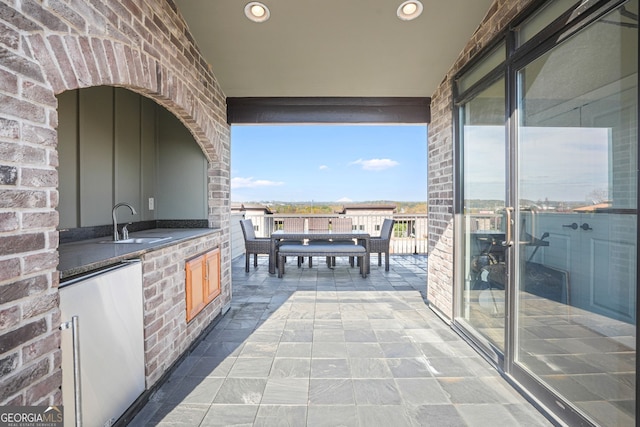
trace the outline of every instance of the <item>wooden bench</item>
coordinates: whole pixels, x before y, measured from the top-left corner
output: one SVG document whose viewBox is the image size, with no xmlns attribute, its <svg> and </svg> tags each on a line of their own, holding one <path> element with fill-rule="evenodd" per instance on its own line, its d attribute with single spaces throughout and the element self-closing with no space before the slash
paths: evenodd
<svg viewBox="0 0 640 427">
<path fill-rule="evenodd" d="M 285 259 L 288 256 L 305 257 L 315 256 L 334 257 L 355 257 L 359 259 L 360 273 L 364 279 L 367 275 L 367 269 L 365 264 L 366 248 L 360 245 L 345 243 L 328 243 L 316 244 L 310 242 L 306 245 L 282 243 L 278 248 L 277 253 L 278 277 L 281 278 L 284 273 Z"/>
</svg>

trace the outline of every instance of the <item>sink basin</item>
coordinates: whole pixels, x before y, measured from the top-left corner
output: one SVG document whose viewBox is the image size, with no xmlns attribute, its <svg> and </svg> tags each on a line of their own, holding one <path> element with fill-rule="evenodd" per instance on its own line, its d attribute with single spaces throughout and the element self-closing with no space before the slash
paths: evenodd
<svg viewBox="0 0 640 427">
<path fill-rule="evenodd" d="M 171 239 L 171 237 L 136 237 L 134 238 L 123 239 L 116 241 L 111 240 L 107 241 L 102 241 L 99 243 L 122 244 L 147 244 L 156 243 L 167 240 Z"/>
</svg>

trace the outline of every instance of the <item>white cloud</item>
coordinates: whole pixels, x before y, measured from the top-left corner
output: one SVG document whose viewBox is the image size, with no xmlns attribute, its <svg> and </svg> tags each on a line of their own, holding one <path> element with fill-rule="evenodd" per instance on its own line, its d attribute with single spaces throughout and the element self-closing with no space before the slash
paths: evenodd
<svg viewBox="0 0 640 427">
<path fill-rule="evenodd" d="M 275 186 L 279 186 L 284 184 L 283 182 L 279 182 L 266 180 L 257 180 L 252 177 L 244 178 L 241 177 L 231 178 L 231 189 L 246 188 L 269 187 Z"/>
<path fill-rule="evenodd" d="M 363 170 L 380 171 L 394 167 L 400 164 L 398 162 L 390 159 L 369 159 L 367 160 L 359 159 L 350 163 L 351 164 L 361 165 Z"/>
<path fill-rule="evenodd" d="M 327 170 L 330 168 L 326 165 L 320 165 L 319 168 L 319 170 Z"/>
<path fill-rule="evenodd" d="M 352 202 L 352 199 L 347 198 L 349 197 L 344 197 L 342 198 L 337 200 L 337 202 L 344 203 L 348 203 Z"/>
</svg>

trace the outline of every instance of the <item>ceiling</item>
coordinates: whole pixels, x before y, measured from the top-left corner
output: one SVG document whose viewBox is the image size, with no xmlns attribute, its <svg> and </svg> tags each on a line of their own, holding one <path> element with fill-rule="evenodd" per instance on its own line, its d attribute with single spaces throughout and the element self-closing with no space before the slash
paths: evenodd
<svg viewBox="0 0 640 427">
<path fill-rule="evenodd" d="M 270 19 L 262 23 L 251 22 L 244 16 L 244 6 L 250 0 L 174 0 L 204 56 L 210 64 L 227 97 L 430 97 L 462 50 L 488 10 L 493 0 L 422 0 L 424 8 L 423 14 L 413 21 L 401 21 L 395 13 L 402 0 L 261 0 L 270 10 Z"/>
</svg>

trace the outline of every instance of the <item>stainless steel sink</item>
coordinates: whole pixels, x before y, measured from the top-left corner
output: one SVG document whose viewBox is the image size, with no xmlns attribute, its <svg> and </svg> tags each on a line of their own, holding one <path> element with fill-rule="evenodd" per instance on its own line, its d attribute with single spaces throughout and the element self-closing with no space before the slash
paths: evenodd
<svg viewBox="0 0 640 427">
<path fill-rule="evenodd" d="M 167 240 L 171 239 L 173 237 L 135 237 L 133 238 L 123 239 L 116 241 L 111 240 L 107 241 L 102 241 L 99 243 L 122 244 L 147 244 L 156 243 Z"/>
</svg>

